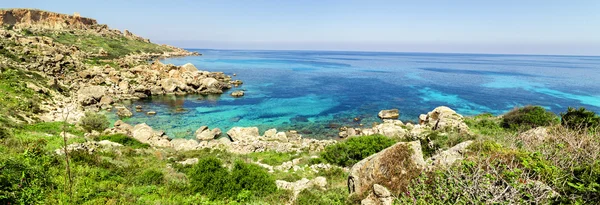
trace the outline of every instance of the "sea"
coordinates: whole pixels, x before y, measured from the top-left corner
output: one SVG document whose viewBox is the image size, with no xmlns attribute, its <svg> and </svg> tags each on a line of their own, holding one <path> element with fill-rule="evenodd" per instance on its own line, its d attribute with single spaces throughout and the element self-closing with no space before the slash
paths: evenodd
<svg viewBox="0 0 600 205">
<path fill-rule="evenodd" d="M 557 114 L 564 111 L 569 107 L 583 107 L 600 113 L 600 57 L 596 56 L 505 55 L 489 54 L 409 53 L 379 52 L 317 51 L 216 50 L 212 49 L 190 49 L 203 55 L 164 59 L 163 63 L 179 65 L 191 63 L 201 70 L 225 73 L 243 81 L 243 85 L 228 90 L 222 95 L 155 96 L 147 99 L 125 102 L 133 112 L 135 106 L 141 105 L 144 111 L 156 111 L 157 115 L 149 116 L 142 112 L 134 112 L 133 117 L 123 120 L 130 124 L 146 123 L 155 129 L 163 130 L 172 138 L 193 138 L 195 130 L 202 126 L 221 129 L 224 133 L 232 127 L 259 127 L 261 134 L 271 127 L 281 131 L 295 130 L 307 137 L 321 139 L 336 138 L 341 126 L 368 127 L 381 121 L 377 116 L 379 111 L 385 109 L 399 109 L 401 121 L 408 122 L 418 122 L 418 116 L 428 112 L 439 106 L 448 106 L 464 116 L 470 116 L 486 113 L 500 115 L 520 106 L 539 105 Z M 237 90 L 245 90 L 245 96 L 238 98 L 231 97 L 230 93 Z"/>
</svg>

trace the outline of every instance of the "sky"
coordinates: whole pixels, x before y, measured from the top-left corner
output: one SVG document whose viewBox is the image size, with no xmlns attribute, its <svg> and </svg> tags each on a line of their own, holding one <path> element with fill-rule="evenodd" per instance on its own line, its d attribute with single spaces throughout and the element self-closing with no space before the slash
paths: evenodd
<svg viewBox="0 0 600 205">
<path fill-rule="evenodd" d="M 296 50 L 345 50 L 370 51 L 480 53 L 535 54 L 586 55 L 600 55 L 600 0 L 518 0 L 489 1 L 485 0 L 444 0 L 394 1 L 314 0 L 281 1 L 253 0 L 228 1 L 224 0 L 166 0 L 101 0 L 67 0 L 61 1 L 39 0 L 0 0 L 0 8 L 34 8 L 69 14 L 77 11 L 83 16 L 97 19 L 99 23 L 107 24 L 112 28 L 121 30 L 125 29 L 158 43 L 165 43 L 186 48 Z"/>
</svg>

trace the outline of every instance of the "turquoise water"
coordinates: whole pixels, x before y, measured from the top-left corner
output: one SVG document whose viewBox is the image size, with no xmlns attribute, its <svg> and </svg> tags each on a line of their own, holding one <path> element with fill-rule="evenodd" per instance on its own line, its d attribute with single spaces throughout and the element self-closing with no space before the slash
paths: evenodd
<svg viewBox="0 0 600 205">
<path fill-rule="evenodd" d="M 229 90 L 222 96 L 162 96 L 129 103 L 128 106 L 142 105 L 145 111 L 152 110 L 159 112 L 157 116 L 147 116 L 143 113 L 136 113 L 126 122 L 135 123 L 145 122 L 157 129 L 165 130 L 169 136 L 176 138 L 191 138 L 195 130 L 201 126 L 218 127 L 225 131 L 234 126 L 258 126 L 263 133 L 267 128 L 276 128 L 284 130 L 295 129 L 307 136 L 317 138 L 335 137 L 338 127 L 343 125 L 368 126 L 378 121 L 376 114 L 382 109 L 399 108 L 402 121 L 416 121 L 419 114 L 427 112 L 440 105 L 446 105 L 465 115 L 475 115 L 485 112 L 501 114 L 517 106 L 532 104 L 543 106 L 558 114 L 569 106 L 583 106 L 595 111 L 600 111 L 600 57 L 574 56 L 491 55 L 463 54 L 397 53 L 309 51 L 250 51 L 228 50 L 196 50 L 204 55 L 200 56 L 167 59 L 162 62 L 180 65 L 191 62 L 201 70 L 222 71 L 244 82 L 242 86 Z M 232 98 L 228 93 L 240 89 L 246 91 L 243 98 Z"/>
</svg>

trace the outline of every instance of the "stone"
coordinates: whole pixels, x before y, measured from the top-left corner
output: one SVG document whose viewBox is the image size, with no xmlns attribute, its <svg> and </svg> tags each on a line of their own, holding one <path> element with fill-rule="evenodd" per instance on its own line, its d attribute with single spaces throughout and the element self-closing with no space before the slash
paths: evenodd
<svg viewBox="0 0 600 205">
<path fill-rule="evenodd" d="M 100 100 L 99 104 L 102 105 L 111 105 L 113 102 L 113 98 L 109 96 L 103 96 Z"/>
<path fill-rule="evenodd" d="M 399 116 L 399 110 L 397 109 L 391 109 L 389 110 L 382 110 L 378 113 L 378 117 L 382 119 L 397 119 Z"/>
<path fill-rule="evenodd" d="M 135 126 L 134 127 L 132 133 L 133 138 L 137 139 L 138 140 L 143 143 L 147 143 L 155 147 L 172 147 L 172 145 L 168 138 L 169 137 L 162 135 L 165 133 L 156 132 L 149 126 L 147 124 L 143 123 Z"/>
<path fill-rule="evenodd" d="M 360 195 L 371 188 L 375 182 L 384 182 L 392 184 L 396 184 L 396 186 L 401 186 L 403 185 L 397 184 L 399 179 L 404 179 L 418 176 L 421 170 L 425 167 L 425 163 L 421 149 L 420 141 L 413 141 L 411 142 L 399 142 L 394 145 L 364 159 L 354 165 L 350 170 L 348 181 L 348 187 L 351 194 L 356 193 Z"/>
<path fill-rule="evenodd" d="M 130 117 L 134 115 L 133 114 L 130 110 L 125 107 L 116 107 L 117 111 L 116 113 L 119 117 L 124 118 Z"/>
<path fill-rule="evenodd" d="M 518 138 L 522 140 L 525 144 L 532 146 L 540 145 L 542 143 L 547 139 L 549 135 L 548 130 L 546 127 L 538 127 L 531 129 L 520 134 L 519 134 Z"/>
<path fill-rule="evenodd" d="M 327 185 L 327 181 L 325 177 L 316 177 L 315 179 L 311 180 L 309 180 L 305 178 L 303 178 L 295 182 L 289 182 L 281 180 L 276 180 L 276 184 L 279 190 L 280 189 L 288 190 L 292 191 L 293 195 L 291 201 L 295 201 L 299 193 L 306 189 L 313 187 L 316 187 L 324 190 Z"/>
<path fill-rule="evenodd" d="M 389 197 L 391 196 L 391 192 L 386 188 L 378 184 L 374 184 L 373 187 L 374 192 L 377 197 Z"/>
<path fill-rule="evenodd" d="M 222 133 L 220 129 L 218 128 L 216 128 L 212 130 L 208 129 L 209 128 L 205 126 L 201 126 L 195 133 L 195 135 L 196 139 L 205 141 L 210 140 L 212 140 L 219 136 Z"/>
<path fill-rule="evenodd" d="M 199 161 L 199 159 L 197 158 L 190 158 L 188 159 L 187 159 L 183 161 L 178 161 L 177 163 L 181 164 L 185 166 L 186 165 L 193 165 L 198 163 Z"/>
<path fill-rule="evenodd" d="M 473 143 L 474 142 L 470 140 L 458 144 L 449 149 L 439 153 L 435 155 L 428 159 L 427 160 L 427 165 L 428 163 L 430 169 L 437 168 L 444 168 L 448 167 L 457 161 L 462 160 L 465 153 L 467 149 L 467 147 Z"/>
<path fill-rule="evenodd" d="M 181 70 L 185 72 L 197 72 L 198 70 L 194 65 L 190 63 L 188 63 L 184 64 L 182 67 L 181 65 Z"/>
<path fill-rule="evenodd" d="M 238 90 L 239 91 L 235 91 L 231 93 L 231 96 L 236 97 L 240 97 L 244 96 L 244 91 Z"/>
<path fill-rule="evenodd" d="M 156 115 L 156 111 L 150 111 L 145 114 L 149 115 Z"/>
<path fill-rule="evenodd" d="M 68 139 L 76 138 L 79 137 L 75 135 L 67 132 L 66 134 L 64 131 L 60 133 L 59 136 L 60 137 L 66 137 Z"/>
<path fill-rule="evenodd" d="M 267 138 L 271 138 L 275 136 L 277 134 L 277 130 L 275 129 L 270 129 L 266 131 L 265 132 L 263 136 L 263 137 Z"/>
<path fill-rule="evenodd" d="M 174 139 L 170 142 L 172 146 L 175 150 L 181 151 L 194 150 L 198 148 L 199 144 L 196 140 L 191 140 L 193 139 L 187 140 L 189 139 L 177 138 L 179 139 Z"/>
<path fill-rule="evenodd" d="M 102 86 L 90 86 L 79 89 L 77 93 L 78 95 L 77 99 L 80 104 L 85 106 L 94 104 L 98 103 L 101 99 L 106 93 L 106 88 Z"/>
<path fill-rule="evenodd" d="M 227 134 L 231 139 L 231 140 L 235 142 L 238 141 L 249 141 L 256 140 L 259 136 L 259 131 L 257 127 L 235 127 L 230 129 L 227 133 Z"/>
<path fill-rule="evenodd" d="M 436 108 L 425 116 L 420 116 L 420 124 L 425 125 L 429 127 L 433 130 L 446 130 L 448 129 L 457 131 L 464 134 L 469 133 L 469 129 L 465 122 L 464 124 L 464 119 L 462 115 L 458 114 L 453 110 L 445 106 L 441 106 Z"/>
</svg>

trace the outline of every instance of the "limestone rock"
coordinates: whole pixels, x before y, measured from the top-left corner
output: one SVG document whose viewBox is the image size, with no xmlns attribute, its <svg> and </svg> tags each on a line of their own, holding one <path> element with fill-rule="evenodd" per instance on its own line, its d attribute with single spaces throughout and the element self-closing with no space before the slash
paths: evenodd
<svg viewBox="0 0 600 205">
<path fill-rule="evenodd" d="M 378 113 L 378 117 L 382 119 L 397 119 L 399 116 L 399 110 L 397 109 L 391 109 L 389 110 L 382 110 Z"/>
<path fill-rule="evenodd" d="M 414 141 L 412 142 L 400 142 L 364 159 L 357 163 L 351 168 L 348 180 L 348 186 L 350 193 L 358 193 L 359 195 L 370 189 L 375 182 L 384 182 L 401 186 L 398 182 L 400 178 L 404 179 L 418 176 L 420 171 L 424 168 L 425 164 L 419 141 Z"/>
<path fill-rule="evenodd" d="M 231 93 L 231 96 L 236 97 L 240 97 L 244 96 L 244 91 L 240 90 L 236 91 L 235 91 Z"/>
<path fill-rule="evenodd" d="M 204 140 L 204 141 L 208 140 L 212 140 L 219 136 L 222 133 L 220 129 L 219 128 L 215 128 L 212 130 L 205 126 L 201 126 L 195 133 L 195 135 L 196 139 L 200 140 Z"/>
<path fill-rule="evenodd" d="M 295 182 L 289 182 L 281 180 L 276 180 L 276 184 L 278 188 L 279 189 L 283 189 L 292 191 L 293 195 L 292 199 L 290 200 L 294 201 L 297 197 L 298 194 L 304 190 L 310 188 L 314 186 L 315 187 L 323 189 L 327 186 L 327 181 L 325 177 L 316 177 L 315 179 L 311 180 L 309 180 L 305 178 L 303 178 Z"/>
<path fill-rule="evenodd" d="M 134 126 L 132 133 L 133 138 L 137 139 L 138 140 L 143 143 L 147 143 L 155 147 L 171 147 L 172 145 L 167 136 L 164 135 L 164 131 L 163 133 L 159 132 L 155 132 L 151 127 L 144 123 Z"/>
<path fill-rule="evenodd" d="M 190 140 L 186 139 L 178 138 L 179 139 L 174 139 L 170 141 L 171 144 L 174 149 L 180 151 L 194 150 L 198 148 L 199 146 L 199 145 L 198 141 L 191 139 Z"/>
<path fill-rule="evenodd" d="M 442 168 L 448 167 L 451 165 L 455 162 L 464 158 L 463 156 L 467 149 L 467 147 L 473 143 L 474 142 L 470 140 L 458 144 L 451 148 L 433 156 L 429 159 L 428 158 L 427 163 L 428 165 L 429 163 L 430 167 L 435 167 Z"/>
<path fill-rule="evenodd" d="M 183 165 L 193 165 L 198 163 L 199 161 L 199 159 L 197 158 L 188 158 L 190 159 L 185 159 L 187 160 L 176 162 Z"/>
<path fill-rule="evenodd" d="M 259 131 L 257 127 L 234 127 L 227 132 L 227 134 L 231 139 L 231 140 L 235 142 L 238 141 L 251 141 L 256 140 L 259 136 Z"/>
<path fill-rule="evenodd" d="M 117 107 L 116 110 L 117 108 L 117 113 L 116 113 L 119 117 L 124 118 L 133 116 L 133 114 L 130 110 L 125 107 Z"/>
<path fill-rule="evenodd" d="M 461 133 L 469 133 L 469 128 L 464 122 L 463 116 L 457 113 L 453 110 L 445 106 L 441 106 L 436 108 L 425 116 L 420 116 L 420 124 L 425 125 L 429 127 L 433 130 L 443 130 L 447 129 L 459 131 Z"/>
<path fill-rule="evenodd" d="M 100 101 L 103 96 L 104 96 L 106 92 L 106 88 L 102 86 L 88 86 L 90 87 L 86 87 L 79 89 L 78 94 L 78 102 L 80 102 L 83 106 L 95 104 Z"/>
</svg>

